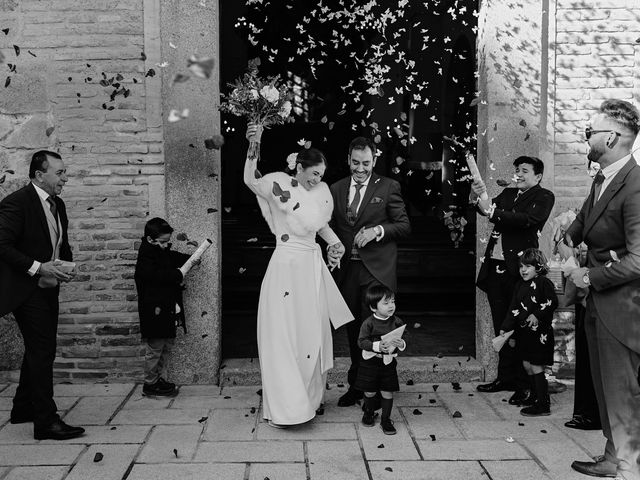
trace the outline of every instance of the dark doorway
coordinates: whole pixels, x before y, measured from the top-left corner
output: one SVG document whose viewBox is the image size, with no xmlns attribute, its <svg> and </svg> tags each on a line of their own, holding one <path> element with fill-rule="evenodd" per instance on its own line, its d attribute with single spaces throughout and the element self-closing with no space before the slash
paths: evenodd
<svg viewBox="0 0 640 480">
<path fill-rule="evenodd" d="M 401 243 L 398 270 L 399 290 L 397 294 L 398 314 L 408 325 L 411 339 L 408 343 L 407 355 L 475 355 L 475 214 L 468 204 L 469 187 L 463 152 L 445 139 L 454 137 L 475 143 L 475 109 L 472 105 L 475 91 L 475 36 L 477 20 L 470 5 L 461 11 L 457 1 L 441 2 L 436 10 L 418 13 L 398 27 L 408 29 L 407 51 L 418 60 L 419 76 L 428 83 L 428 104 L 415 105 L 415 96 L 406 95 L 392 105 L 384 98 L 360 100 L 360 107 L 348 109 L 342 87 L 352 73 L 346 68 L 317 68 L 315 78 L 309 74 L 305 54 L 289 57 L 289 62 L 263 61 L 260 70 L 262 75 L 279 74 L 297 91 L 296 122 L 271 129 L 263 136 L 261 167 L 263 173 L 284 169 L 286 155 L 300 149 L 297 141 L 304 138 L 323 151 L 330 163 L 324 180 L 329 184 L 347 174 L 346 163 L 348 142 L 357 135 L 376 136 L 370 127 L 372 123 L 380 127 L 379 145 L 383 153 L 377 160 L 376 171 L 399 181 L 411 220 L 413 232 L 410 238 Z M 276 243 L 261 216 L 254 195 L 243 185 L 242 172 L 247 145 L 244 137 L 245 121 L 223 114 L 222 121 L 226 142 L 222 150 L 222 358 L 257 357 L 256 314 L 261 280 Z M 253 23 L 244 2 L 221 2 L 221 90 L 245 71 L 249 58 L 270 56 L 268 52 L 281 49 L 291 34 L 266 24 L 262 43 L 252 44 L 241 27 Z M 282 2 L 264 15 L 281 15 L 295 26 L 297 16 L 303 18 L 310 7 L 302 2 Z M 345 332 L 337 331 L 334 336 L 335 356 L 349 356 Z M 392 80 L 383 90 L 392 91 L 401 83 L 406 72 L 395 65 L 390 73 Z M 395 124 L 403 131 L 403 135 L 384 135 L 386 126 L 393 130 Z M 433 46 L 422 50 L 426 35 Z M 365 43 L 373 40 L 365 36 L 352 40 Z"/>
</svg>

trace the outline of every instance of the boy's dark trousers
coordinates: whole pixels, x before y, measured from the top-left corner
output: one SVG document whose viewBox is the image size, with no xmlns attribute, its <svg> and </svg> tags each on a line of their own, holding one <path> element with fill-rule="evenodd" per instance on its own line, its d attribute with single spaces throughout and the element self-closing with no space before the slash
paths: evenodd
<svg viewBox="0 0 640 480">
<path fill-rule="evenodd" d="M 490 307 L 496 335 L 500 333 L 500 328 L 507 315 L 514 291 L 515 284 L 520 278 L 512 276 L 507 270 L 505 262 L 500 260 L 488 259 L 490 268 L 486 282 L 486 291 Z M 499 352 L 499 358 L 497 379 L 512 386 L 514 390 L 526 390 L 530 388 L 530 382 L 516 348 L 509 346 L 508 341 Z M 502 273 L 498 274 L 498 268 Z"/>
<path fill-rule="evenodd" d="M 175 342 L 175 338 L 148 338 L 144 340 L 146 342 L 145 367 L 145 376 L 144 380 L 145 384 L 150 385 L 155 384 L 159 378 L 166 375 L 166 370 L 167 360 Z"/>
</svg>

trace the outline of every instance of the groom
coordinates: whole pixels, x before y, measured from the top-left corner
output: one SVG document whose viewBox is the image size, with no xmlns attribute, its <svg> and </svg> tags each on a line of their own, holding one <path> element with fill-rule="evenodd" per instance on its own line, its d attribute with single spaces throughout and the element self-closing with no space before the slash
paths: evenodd
<svg viewBox="0 0 640 480">
<path fill-rule="evenodd" d="M 351 359 L 351 364 L 348 374 L 349 390 L 339 399 L 338 406 L 350 406 L 363 397 L 363 392 L 353 389 L 362 353 L 357 342 L 362 321 L 372 313 L 365 304 L 365 291 L 373 284 L 383 284 L 395 292 L 397 288 L 396 270 L 397 258 L 397 239 L 410 235 L 410 224 L 401 195 L 400 184 L 394 180 L 372 173 L 376 162 L 376 146 L 369 138 L 357 137 L 350 143 L 348 161 L 351 175 L 333 184 L 330 188 L 334 203 L 331 225 L 346 249 L 341 268 L 334 270 L 336 282 L 355 319 L 346 325 Z M 330 250 L 328 255 L 335 253 Z"/>
</svg>

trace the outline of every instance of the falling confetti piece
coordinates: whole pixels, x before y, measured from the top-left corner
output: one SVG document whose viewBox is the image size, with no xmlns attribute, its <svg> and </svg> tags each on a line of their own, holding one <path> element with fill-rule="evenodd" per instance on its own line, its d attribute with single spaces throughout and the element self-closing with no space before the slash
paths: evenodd
<svg viewBox="0 0 640 480">
<path fill-rule="evenodd" d="M 287 242 L 289 240 L 289 236 L 288 234 L 284 234 L 281 236 L 281 240 L 284 242 Z"/>
<path fill-rule="evenodd" d="M 436 441 L 436 436 L 435 434 L 431 434 L 429 435 L 432 441 Z"/>
<path fill-rule="evenodd" d="M 376 447 L 380 449 L 385 448 L 384 445 L 385 444 L 380 444 Z"/>
<path fill-rule="evenodd" d="M 178 457 L 178 450 L 174 448 L 173 451 L 174 454 L 177 459 Z"/>
<path fill-rule="evenodd" d="M 219 134 L 217 134 L 208 139 L 205 139 L 204 143 L 206 148 L 210 150 L 214 149 L 218 150 L 223 146 L 225 141 L 223 136 Z"/>
<path fill-rule="evenodd" d="M 434 404 L 436 403 L 436 400 L 434 399 L 429 399 L 429 403 Z"/>
<path fill-rule="evenodd" d="M 543 429 L 539 430 L 542 432 L 540 433 L 545 433 L 546 435 L 547 431 L 548 430 Z"/>
<path fill-rule="evenodd" d="M 461 390 L 461 387 L 459 383 L 457 382 L 452 382 L 452 389 L 456 391 Z"/>
<path fill-rule="evenodd" d="M 36 57 L 37 57 L 36 54 L 35 55 L 32 51 L 28 50 L 27 51 L 31 56 Z"/>
<path fill-rule="evenodd" d="M 210 57 L 199 57 L 192 55 L 187 62 L 188 69 L 196 76 L 200 78 L 210 78 L 215 64 L 214 58 Z"/>
<path fill-rule="evenodd" d="M 385 467 L 385 470 L 389 472 L 393 472 L 393 469 L 390 467 Z"/>
<path fill-rule="evenodd" d="M 296 204 L 293 208 L 294 211 L 300 207 L 300 205 L 301 204 L 297 203 Z"/>
<path fill-rule="evenodd" d="M 181 113 L 179 110 L 173 109 L 171 109 L 168 118 L 168 122 L 173 123 L 180 121 L 180 120 L 188 118 L 189 114 L 189 109 L 183 109 Z"/>
<path fill-rule="evenodd" d="M 155 70 L 152 68 L 146 72 L 145 77 L 154 77 L 156 74 Z"/>
<path fill-rule="evenodd" d="M 287 291 L 284 292 L 284 297 L 288 296 L 289 294 L 289 292 Z"/>
<path fill-rule="evenodd" d="M 97 451 L 94 457 L 93 462 L 97 463 L 98 462 L 102 461 L 104 457 L 102 453 Z"/>
<path fill-rule="evenodd" d="M 415 324 L 414 322 L 413 328 L 415 328 L 416 329 L 421 327 L 421 324 L 416 322 Z"/>
<path fill-rule="evenodd" d="M 51 135 L 55 129 L 55 127 L 48 127 L 45 132 L 45 133 L 47 137 L 51 136 Z"/>
<path fill-rule="evenodd" d="M 207 421 L 208 419 L 208 417 L 206 416 L 201 417 L 198 421 L 198 423 L 202 423 Z"/>
<path fill-rule="evenodd" d="M 5 81 L 5 88 L 6 88 L 10 85 L 11 81 L 11 77 L 9 76 L 8 76 Z"/>
<path fill-rule="evenodd" d="M 521 422 L 518 422 L 518 425 L 521 426 L 525 426 L 525 424 Z"/>
<path fill-rule="evenodd" d="M 417 408 L 413 410 L 413 415 L 422 415 L 422 412 L 418 409 Z"/>
<path fill-rule="evenodd" d="M 238 270 L 240 274 L 241 274 L 245 273 L 247 269 L 243 267 L 240 267 L 242 268 L 238 268 L 240 269 Z"/>
<path fill-rule="evenodd" d="M 5 35 L 9 35 L 8 34 L 10 30 L 9 28 L 6 28 L 2 29 L 2 31 Z"/>
<path fill-rule="evenodd" d="M 190 76 L 185 74 L 179 73 L 178 73 L 174 75 L 172 82 L 174 84 L 178 83 L 182 83 L 187 82 L 190 78 Z"/>
<path fill-rule="evenodd" d="M 19 56 L 20 54 L 20 47 L 16 45 L 13 45 L 13 47 L 15 51 L 16 56 Z"/>
<path fill-rule="evenodd" d="M 438 384 L 434 384 L 432 387 L 435 393 L 435 390 L 436 392 L 439 386 Z"/>
<path fill-rule="evenodd" d="M 509 443 L 513 443 L 515 440 L 511 437 L 509 436 L 508 438 L 507 436 L 505 440 Z"/>
<path fill-rule="evenodd" d="M 258 241 L 258 238 L 257 237 L 253 237 L 248 239 L 247 238 L 247 243 L 254 243 Z"/>
<path fill-rule="evenodd" d="M 118 428 L 114 426 L 115 427 L 111 427 L 110 430 L 115 430 Z"/>
<path fill-rule="evenodd" d="M 214 213 L 218 211 L 217 209 L 213 208 L 207 208 L 207 213 Z"/>
<path fill-rule="evenodd" d="M 414 385 L 414 381 L 412 379 L 408 379 L 410 380 L 407 380 L 406 385 L 410 386 Z"/>
<path fill-rule="evenodd" d="M 457 411 L 455 411 L 452 415 L 453 418 L 461 418 L 462 416 L 461 412 Z"/>
</svg>

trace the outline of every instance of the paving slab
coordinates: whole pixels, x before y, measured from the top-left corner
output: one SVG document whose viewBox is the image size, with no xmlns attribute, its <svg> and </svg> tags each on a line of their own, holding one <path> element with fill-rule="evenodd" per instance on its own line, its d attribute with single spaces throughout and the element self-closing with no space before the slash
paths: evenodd
<svg viewBox="0 0 640 480">
<path fill-rule="evenodd" d="M 175 399 L 171 397 L 149 397 L 138 394 L 134 394 L 125 403 L 122 408 L 127 409 L 151 410 L 158 409 L 166 409 Z"/>
<path fill-rule="evenodd" d="M 34 467 L 14 467 L 4 479 L 5 480 L 62 480 L 68 471 L 68 467 L 64 466 L 38 466 Z M 0 476 L 3 474 L 0 468 Z"/>
<path fill-rule="evenodd" d="M 0 410 L 4 411 L 5 410 L 11 410 L 13 405 L 11 397 L 6 397 L 0 396 Z"/>
<path fill-rule="evenodd" d="M 204 436 L 204 441 L 239 440 L 252 440 L 256 438 L 256 428 L 258 411 L 256 408 L 251 414 L 251 410 L 229 409 L 213 409 L 210 413 L 207 421 Z"/>
<path fill-rule="evenodd" d="M 187 396 L 220 396 L 221 394 L 222 387 L 215 385 L 180 385 L 180 394 Z M 254 387 L 254 392 L 260 388 L 261 387 Z"/>
<path fill-rule="evenodd" d="M 91 397 L 84 397 L 64 416 L 63 420 L 70 425 L 105 425 L 116 412 L 118 408 L 124 401 L 126 397 L 116 396 L 93 396 Z"/>
<path fill-rule="evenodd" d="M 490 476 L 491 480 L 512 480 L 516 478 L 519 480 L 546 480 L 551 479 L 548 472 L 544 471 L 534 460 L 517 460 L 515 461 L 483 461 L 481 465 L 486 469 Z M 588 477 L 583 476 L 583 480 Z"/>
<path fill-rule="evenodd" d="M 64 397 L 60 397 L 54 398 L 58 411 L 66 411 L 70 409 L 78 402 L 81 397 L 75 396 L 66 396 Z"/>
<path fill-rule="evenodd" d="M 69 465 L 74 462 L 79 455 L 85 448 L 83 445 L 54 444 L 39 444 L 37 445 L 0 445 L 0 466 L 24 466 L 47 465 Z"/>
<path fill-rule="evenodd" d="M 100 396 L 112 396 L 123 397 L 129 395 L 136 385 L 132 383 L 115 384 L 58 384 L 54 385 L 54 397 L 60 397 L 69 396 L 73 397 Z"/>
<path fill-rule="evenodd" d="M 121 480 L 135 457 L 139 449 L 139 445 L 134 444 L 126 445 L 114 445 L 99 444 L 91 445 L 82 455 L 65 480 Z M 96 454 L 102 454 L 102 459 L 96 462 L 96 459 Z"/>
<path fill-rule="evenodd" d="M 244 386 L 232 387 L 224 386 L 220 394 L 223 398 L 227 397 L 235 404 L 243 404 L 246 406 L 257 406 L 261 401 L 261 395 L 257 393 L 261 390 L 261 386 Z"/>
<path fill-rule="evenodd" d="M 385 435 L 379 425 L 379 421 L 376 421 L 376 425 L 372 427 L 367 427 L 362 425 L 358 425 L 358 431 L 367 460 L 421 460 L 420 456 L 405 424 L 401 421 L 396 421 L 395 426 L 397 431 L 397 435 Z"/>
<path fill-rule="evenodd" d="M 470 461 L 451 462 L 429 461 L 373 461 L 369 463 L 372 480 L 451 480 L 455 479 L 474 480 L 487 480 L 487 475 L 478 462 Z"/>
<path fill-rule="evenodd" d="M 356 405 L 348 407 L 341 407 L 337 406 L 337 400 L 336 402 L 326 403 L 324 405 L 324 413 L 321 415 L 317 415 L 313 420 L 314 422 L 325 423 L 340 423 L 359 422 L 362 416 L 362 412 L 361 405 Z M 262 412 L 260 412 L 260 418 L 262 418 Z"/>
<path fill-rule="evenodd" d="M 199 424 L 195 425 L 184 425 L 176 426 L 162 425 L 154 427 L 141 452 L 136 461 L 142 463 L 190 463 L 196 451 L 198 442 L 202 433 L 203 426 Z"/>
<path fill-rule="evenodd" d="M 10 384 L 0 391 L 0 397 L 6 397 L 13 398 L 15 394 L 17 388 L 17 384 L 15 383 L 11 383 L 13 384 Z"/>
<path fill-rule="evenodd" d="M 282 429 L 270 427 L 266 422 L 259 423 L 257 427 L 257 439 L 262 440 L 353 440 L 357 439 L 355 428 L 352 423 L 317 423 L 311 421 L 304 424 Z"/>
<path fill-rule="evenodd" d="M 530 454 L 517 443 L 510 443 L 499 440 L 436 440 L 437 441 L 427 440 L 417 440 L 418 446 L 424 460 L 447 460 L 451 461 L 464 460 L 501 460 L 530 459 Z"/>
<path fill-rule="evenodd" d="M 121 425 L 128 424 L 135 425 L 190 424 L 197 424 L 200 419 L 208 416 L 208 409 L 163 409 L 141 410 L 134 410 L 121 410 L 110 423 L 112 425 Z"/>
<path fill-rule="evenodd" d="M 169 406 L 170 409 L 200 409 L 206 411 L 215 408 L 230 408 L 247 409 L 259 407 L 261 398 L 254 393 L 254 398 L 237 398 L 231 395 L 221 396 L 190 396 L 180 393 L 171 403 Z"/>
<path fill-rule="evenodd" d="M 246 467 L 244 463 L 234 464 L 225 464 L 219 463 L 217 464 L 152 464 L 148 465 L 140 464 L 135 464 L 127 477 L 127 480 L 217 480 L 244 480 Z"/>
<path fill-rule="evenodd" d="M 263 480 L 267 478 L 270 480 L 303 480 L 307 478 L 306 469 L 305 464 L 270 463 L 272 464 L 251 463 L 249 467 L 249 480 Z"/>
<path fill-rule="evenodd" d="M 520 442 L 526 448 L 546 467 L 549 472 L 549 476 L 555 480 L 585 480 L 585 476 L 571 469 L 570 465 L 574 460 L 589 461 L 593 459 L 579 446 L 573 442 L 567 439 L 549 440 L 544 441 L 538 438 L 525 439 Z"/>
<path fill-rule="evenodd" d="M 501 420 L 495 409 L 481 397 L 471 396 L 471 397 L 464 393 L 439 393 L 438 397 L 441 403 L 451 416 L 456 412 L 460 412 L 463 419 Z"/>
<path fill-rule="evenodd" d="M 553 423 L 543 420 L 538 417 L 522 417 L 518 420 L 496 421 L 456 421 L 457 425 L 468 439 L 504 439 L 511 437 L 515 439 L 530 438 L 536 438 L 544 440 L 548 440 L 566 438 Z"/>
<path fill-rule="evenodd" d="M 414 414 L 414 409 L 410 407 L 402 407 L 401 410 L 411 433 L 414 438 L 421 439 L 430 439 L 431 435 L 435 435 L 437 439 L 462 439 L 463 436 L 460 430 L 453 421 L 447 411 L 443 407 L 431 408 L 418 408 L 420 414 Z"/>
<path fill-rule="evenodd" d="M 239 442 L 235 441 L 215 442 L 201 442 L 193 460 L 197 462 L 282 462 L 304 462 L 303 443 L 290 441 L 257 441 Z"/>
<path fill-rule="evenodd" d="M 0 444 L 54 444 L 58 445 L 63 444 L 87 444 L 104 443 L 108 444 L 143 443 L 152 426 L 85 426 L 85 434 L 80 437 L 63 441 L 49 440 L 42 440 L 38 441 L 33 438 L 33 427 L 30 422 L 29 424 L 8 424 L 0 429 Z"/>
<path fill-rule="evenodd" d="M 309 467 L 312 480 L 330 479 L 335 480 L 363 480 L 368 478 L 367 471 L 360 447 L 358 441 L 311 441 L 307 443 L 307 448 L 309 463 Z"/>
<path fill-rule="evenodd" d="M 568 428 L 564 426 L 564 419 L 553 422 L 560 431 L 584 450 L 586 450 L 590 456 L 602 455 L 604 451 L 606 440 L 601 430 L 588 431 Z"/>
</svg>

